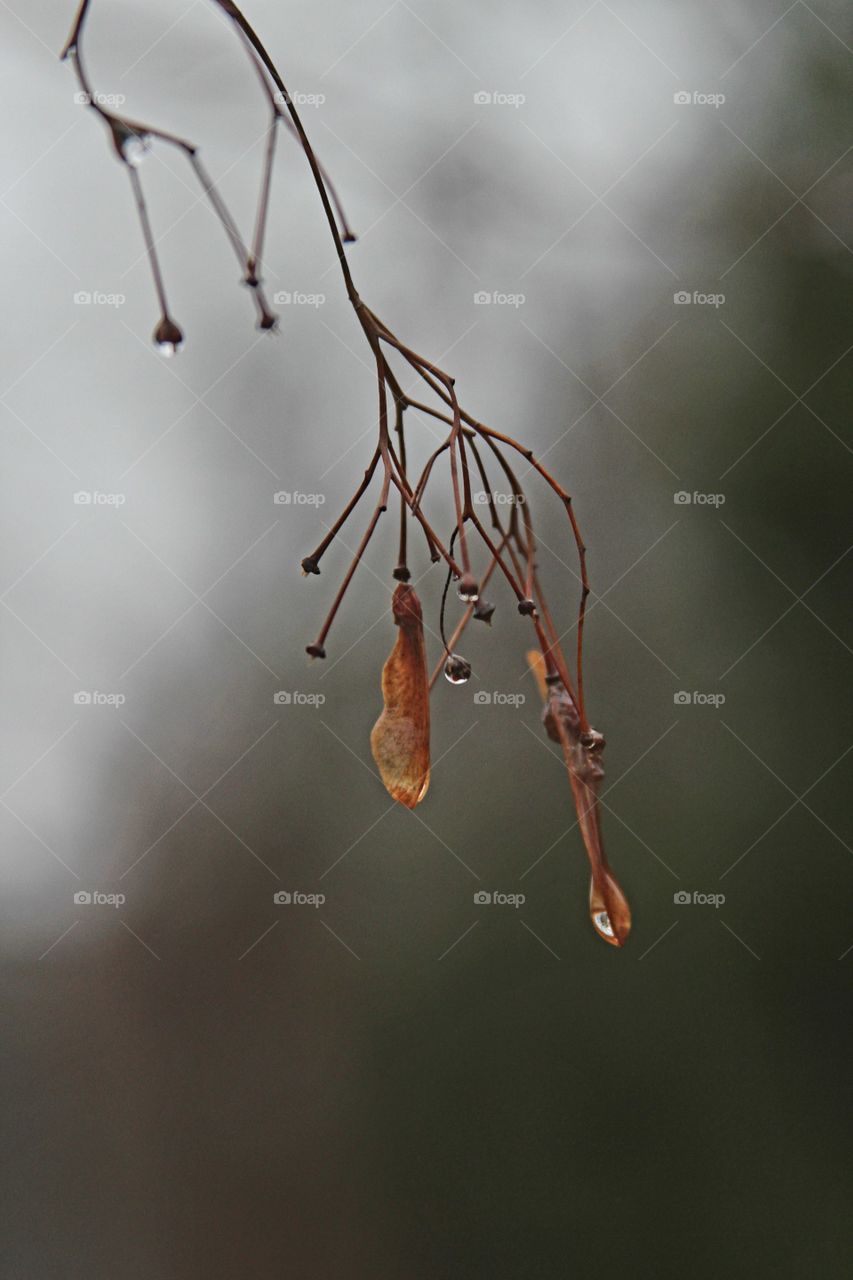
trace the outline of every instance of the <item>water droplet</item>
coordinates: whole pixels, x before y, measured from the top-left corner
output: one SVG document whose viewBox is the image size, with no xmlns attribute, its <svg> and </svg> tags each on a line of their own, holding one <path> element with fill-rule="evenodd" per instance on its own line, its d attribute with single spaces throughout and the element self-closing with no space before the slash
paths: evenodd
<svg viewBox="0 0 853 1280">
<path fill-rule="evenodd" d="M 472 672 L 470 664 L 461 655 L 451 654 L 445 665 L 444 672 L 446 679 L 453 685 L 465 684 L 470 679 Z"/>
<path fill-rule="evenodd" d="M 465 603 L 476 603 L 479 599 L 479 587 L 477 582 L 471 574 L 464 574 L 459 581 L 457 592 L 459 599 Z"/>
<path fill-rule="evenodd" d="M 121 153 L 126 163 L 136 169 L 142 164 L 151 146 L 149 135 L 128 131 L 121 141 Z"/>
<path fill-rule="evenodd" d="M 599 870 L 598 883 L 593 879 L 590 886 L 590 916 L 591 922 L 599 937 L 612 946 L 619 947 L 625 945 L 631 926 L 630 909 L 624 894 L 611 872 L 603 867 Z M 609 904 L 614 913 L 613 918 L 607 908 L 605 897 L 609 900 Z"/>
<path fill-rule="evenodd" d="M 592 921 L 595 928 L 601 935 L 609 940 L 615 938 L 615 934 L 611 925 L 609 917 L 605 910 L 592 913 Z"/>
<path fill-rule="evenodd" d="M 164 317 L 154 331 L 153 340 L 159 352 L 166 358 L 170 358 L 175 355 L 182 345 L 184 339 L 182 330 L 169 317 Z"/>
</svg>

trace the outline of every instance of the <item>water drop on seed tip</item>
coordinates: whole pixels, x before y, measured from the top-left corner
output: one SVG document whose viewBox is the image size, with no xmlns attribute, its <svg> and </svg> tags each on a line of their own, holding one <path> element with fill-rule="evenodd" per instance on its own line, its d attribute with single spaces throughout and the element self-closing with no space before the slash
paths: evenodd
<svg viewBox="0 0 853 1280">
<path fill-rule="evenodd" d="M 598 911 L 593 913 L 592 920 L 594 926 L 601 935 L 608 939 L 615 939 L 615 933 L 612 927 L 608 914 L 604 911 Z"/>
<path fill-rule="evenodd" d="M 153 340 L 158 350 L 164 357 L 169 358 L 175 355 L 182 345 L 184 340 L 183 332 L 170 318 L 164 317 L 157 327 L 153 335 Z"/>
<path fill-rule="evenodd" d="M 469 573 L 465 573 L 458 582 L 457 593 L 460 600 L 465 603 L 476 603 L 479 598 L 479 587 L 475 578 Z"/>
</svg>

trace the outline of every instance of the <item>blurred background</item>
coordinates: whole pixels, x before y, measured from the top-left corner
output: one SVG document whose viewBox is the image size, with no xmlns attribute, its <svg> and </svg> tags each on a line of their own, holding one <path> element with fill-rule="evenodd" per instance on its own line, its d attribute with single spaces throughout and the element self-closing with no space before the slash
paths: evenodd
<svg viewBox="0 0 853 1280">
<path fill-rule="evenodd" d="M 601 944 L 587 921 L 588 870 L 563 769 L 549 748 L 524 656 L 530 633 L 498 581 L 494 624 L 465 636 L 471 684 L 435 687 L 431 793 L 415 815 L 390 806 L 368 752 L 382 664 L 395 639 L 389 608 L 397 513 L 380 530 L 318 664 L 306 658 L 370 508 L 361 509 L 314 579 L 298 571 L 358 482 L 375 438 L 374 373 L 342 286 L 303 155 L 283 136 L 273 188 L 265 275 L 281 316 L 279 335 L 259 335 L 229 248 L 181 156 L 155 145 L 140 169 L 185 350 L 166 362 L 150 342 L 158 314 L 127 179 L 58 54 L 73 16 L 70 1 L 10 0 L 0 10 L 4 119 L 0 171 L 5 330 L 0 367 L 2 469 L 0 810 L 7 1089 L 5 1276 L 201 1280 L 217 1277 L 558 1277 L 605 1268 L 645 1276 L 843 1276 L 850 1246 L 842 1081 L 850 1047 L 851 912 L 850 509 L 852 22 L 841 0 L 679 3 L 536 0 L 519 5 L 410 0 L 247 5 L 362 236 L 348 251 L 360 293 L 406 342 L 450 369 L 471 413 L 534 446 L 575 497 L 592 573 L 586 675 L 591 722 L 607 735 L 604 823 L 609 856 L 634 908 L 634 931 L 623 953 Z M 127 114 L 193 138 L 247 234 L 252 220 L 268 116 L 243 50 L 212 4 L 98 0 L 89 26 L 88 72 Z M 546 583 L 563 629 L 574 621 L 576 559 L 560 512 L 531 475 Z M 411 539 L 433 661 L 443 576 Z M 413 418 L 409 443 L 415 463 L 433 447 L 436 424 Z"/>
</svg>

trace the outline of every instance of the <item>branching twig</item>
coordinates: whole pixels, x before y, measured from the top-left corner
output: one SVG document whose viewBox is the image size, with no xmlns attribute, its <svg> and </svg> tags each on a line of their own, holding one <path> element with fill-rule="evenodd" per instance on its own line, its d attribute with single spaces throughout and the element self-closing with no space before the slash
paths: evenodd
<svg viewBox="0 0 853 1280">
<path fill-rule="evenodd" d="M 384 512 L 393 486 L 400 500 L 398 551 L 393 577 L 404 583 L 410 579 L 407 531 L 410 518 L 422 528 L 431 561 L 444 560 L 449 572 L 441 607 L 441 632 L 446 651 L 443 661 L 448 678 L 458 683 L 470 676 L 470 666 L 452 649 L 473 617 L 489 623 L 494 609 L 479 594 L 498 568 L 512 590 L 520 614 L 530 618 L 542 656 L 543 677 L 551 686 L 549 707 L 552 735 L 562 745 L 599 896 L 613 917 L 617 903 L 604 878 L 610 876 L 600 839 L 593 784 L 601 777 L 600 753 L 604 740 L 590 729 L 584 703 L 583 650 L 588 583 L 586 553 L 570 495 L 526 445 L 472 417 L 459 403 L 453 376 L 403 343 L 358 296 L 344 247 L 354 239 L 336 192 L 309 141 L 296 106 L 272 58 L 233 0 L 213 0 L 213 4 L 237 33 L 263 89 L 270 113 L 252 237 L 244 239 L 192 142 L 108 110 L 93 92 L 81 49 L 93 0 L 82 0 L 63 56 L 71 61 L 87 103 L 108 128 L 115 150 L 128 171 L 161 315 L 154 337 L 162 349 L 176 350 L 184 337 L 171 316 L 141 180 L 136 170 L 140 152 L 151 140 L 175 147 L 185 155 L 238 260 L 256 305 L 259 327 L 271 330 L 277 323 L 264 294 L 261 271 L 279 124 L 296 138 L 308 162 L 332 240 L 345 292 L 370 348 L 377 374 L 378 436 L 372 457 L 351 499 L 314 551 L 301 562 L 305 574 L 319 574 L 323 556 L 355 511 L 380 468 L 381 484 L 378 499 L 315 642 L 306 650 L 314 657 L 324 657 L 327 636 Z M 567 516 L 578 559 L 581 586 L 574 671 L 570 674 L 540 581 L 531 506 L 509 459 L 513 453 L 520 455 L 557 498 Z M 408 409 L 428 415 L 450 429 L 428 459 L 414 488 L 408 476 L 405 418 Z M 453 534 L 446 549 L 423 510 L 446 453 L 454 516 Z M 512 491 L 506 523 L 498 512 L 485 455 L 498 465 Z M 449 643 L 444 636 L 445 607 L 451 579 L 466 607 Z M 428 399 L 413 399 L 403 391 L 391 364 L 396 359 L 414 371 Z M 471 463 L 484 488 L 492 534 L 476 512 L 471 486 Z M 479 583 L 472 569 L 471 534 L 488 556 Z M 559 716 L 552 691 L 559 688 Z M 628 933 L 623 919 L 613 926 Z"/>
</svg>

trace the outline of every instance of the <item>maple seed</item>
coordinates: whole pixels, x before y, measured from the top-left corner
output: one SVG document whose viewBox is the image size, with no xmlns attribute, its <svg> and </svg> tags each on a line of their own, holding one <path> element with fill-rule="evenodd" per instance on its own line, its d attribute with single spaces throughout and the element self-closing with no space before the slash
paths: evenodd
<svg viewBox="0 0 853 1280">
<path fill-rule="evenodd" d="M 429 690 L 421 605 L 413 587 L 401 582 L 395 590 L 392 603 L 393 620 L 399 629 L 395 645 L 383 668 L 382 677 L 383 710 L 371 732 L 371 749 L 385 787 L 392 799 L 413 810 L 426 795 L 430 778 L 430 733 Z"/>
<path fill-rule="evenodd" d="M 591 867 L 591 879 L 589 909 L 591 922 L 598 936 L 616 948 L 624 946 L 631 929 L 631 913 L 627 898 L 611 870 L 603 846 L 599 813 L 598 790 L 604 774 L 601 758 L 604 742 L 603 735 L 592 729 L 581 730 L 577 707 L 571 694 L 556 671 L 549 671 L 543 655 L 536 651 L 528 651 L 528 664 L 535 677 L 544 702 L 543 723 L 549 738 L 561 745 L 578 817 L 578 822 Z"/>
</svg>

